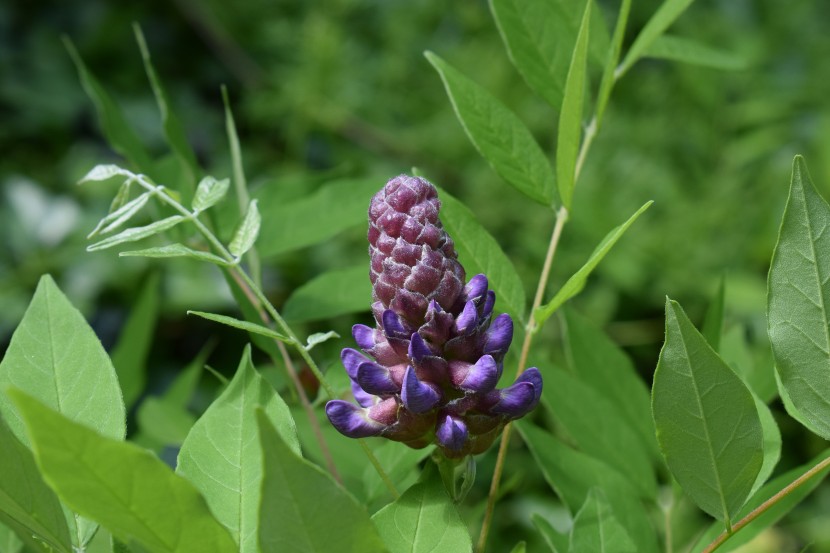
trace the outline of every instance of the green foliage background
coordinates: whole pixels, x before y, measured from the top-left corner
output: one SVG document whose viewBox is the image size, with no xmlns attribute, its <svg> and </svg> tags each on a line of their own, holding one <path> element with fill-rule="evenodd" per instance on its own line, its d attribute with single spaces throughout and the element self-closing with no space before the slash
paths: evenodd
<svg viewBox="0 0 830 553">
<path fill-rule="evenodd" d="M 374 178 L 378 188 L 390 176 L 416 168 L 464 202 L 499 241 L 518 269 L 526 290 L 532 290 L 549 236 L 548 212 L 503 184 L 472 147 L 456 119 L 439 78 L 422 54 L 427 48 L 459 68 L 514 110 L 551 153 L 557 115 L 524 84 L 511 65 L 486 2 L 312 1 L 202 1 L 120 3 L 91 0 L 72 2 L 14 0 L 0 4 L 0 237 L 0 339 L 5 344 L 20 319 L 41 274 L 50 272 L 92 323 L 108 349 L 114 345 L 141 286 L 158 266 L 145 260 L 118 259 L 108 252 L 85 254 L 86 235 L 109 204 L 110 190 L 72 185 L 93 165 L 118 159 L 106 144 L 60 35 L 68 34 L 91 69 L 115 98 L 153 156 L 168 156 L 155 104 L 133 36 L 132 21 L 141 24 L 157 71 L 202 165 L 219 179 L 231 175 L 219 85 L 227 84 L 240 135 L 248 180 L 273 206 L 308 195 L 336 178 Z M 635 355 L 640 372 L 649 378 L 663 338 L 663 304 L 666 293 L 679 300 L 697 324 L 723 273 L 727 273 L 727 323 L 747 329 L 751 358 L 769 364 L 764 299 L 766 274 L 786 194 L 792 155 L 805 154 L 815 183 L 826 196 L 830 190 L 830 114 L 827 106 L 830 39 L 824 28 L 830 11 L 822 2 L 769 0 L 698 1 L 677 21 L 672 33 L 722 48 L 745 62 L 742 70 L 726 71 L 654 60 L 641 61 L 620 81 L 576 192 L 571 222 L 554 269 L 552 292 L 578 269 L 604 234 L 648 200 L 656 201 L 600 265 L 574 304 Z M 201 265 L 177 261 L 162 268 L 160 312 L 148 361 L 150 393 L 158 393 L 212 337 L 218 345 L 208 362 L 226 375 L 233 373 L 245 336 L 185 315 L 185 309 L 229 310 L 231 301 L 218 275 Z M 317 246 L 265 256 L 265 286 L 278 306 L 297 288 L 326 270 L 347 269 L 365 262 L 365 228 L 357 224 Z M 830 551 L 826 527 L 830 491 L 825 484 L 767 540 L 774 551 L 797 539 Z M 786 418 L 779 404 L 772 404 L 788 445 L 776 475 L 817 455 L 823 445 Z M 538 501 L 519 468 L 512 489 L 523 491 L 507 499 L 498 523 L 507 529 Z M 634 2 L 626 46 L 659 5 L 657 1 Z M 309 324 L 310 330 L 333 328 L 345 336 L 356 317 L 348 315 Z M 192 411 L 199 413 L 212 396 L 210 389 L 195 397 Z M 341 342 L 321 344 L 332 366 Z M 612 22 L 617 2 L 599 2 L 607 21 Z M 560 341 L 555 324 L 544 329 L 551 345 Z M 279 237 L 264 235 L 260 241 L 279 252 Z M 491 472 L 492 455 L 483 457 L 479 475 Z M 504 534 L 504 551 L 516 541 Z"/>
</svg>

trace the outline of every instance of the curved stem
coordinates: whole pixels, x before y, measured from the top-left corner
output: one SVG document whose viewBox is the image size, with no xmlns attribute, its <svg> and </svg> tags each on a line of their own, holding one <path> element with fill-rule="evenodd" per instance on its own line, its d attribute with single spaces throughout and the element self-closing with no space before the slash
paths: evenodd
<svg viewBox="0 0 830 553">
<path fill-rule="evenodd" d="M 701 552 L 703 553 L 712 553 L 727 541 L 730 537 L 753 521 L 795 490 L 825 469 L 830 466 L 830 456 L 818 463 L 794 481 L 764 502 L 732 526 L 731 532 L 724 531 Z"/>
</svg>

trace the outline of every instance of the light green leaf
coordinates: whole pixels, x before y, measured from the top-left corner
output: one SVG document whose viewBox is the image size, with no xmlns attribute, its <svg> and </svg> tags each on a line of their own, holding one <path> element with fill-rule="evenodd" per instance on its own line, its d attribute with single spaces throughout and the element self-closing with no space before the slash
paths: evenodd
<svg viewBox="0 0 830 553">
<path fill-rule="evenodd" d="M 149 171 L 152 165 L 152 160 L 146 151 L 138 136 L 128 124 L 122 112 L 112 100 L 105 90 L 85 65 L 70 39 L 64 36 L 64 43 L 75 65 L 83 87 L 95 107 L 100 125 L 109 145 L 117 152 L 129 160 L 134 167 L 143 172 Z"/>
<path fill-rule="evenodd" d="M 201 212 L 213 206 L 224 198 L 228 191 L 230 184 L 229 179 L 218 180 L 211 176 L 206 176 L 198 184 L 192 203 L 192 207 L 195 212 Z"/>
<path fill-rule="evenodd" d="M 329 271 L 315 277 L 298 288 L 290 295 L 281 311 L 285 319 L 294 322 L 303 322 L 327 319 L 341 315 L 368 311 L 371 304 L 371 286 L 368 265 L 364 263 L 357 266 Z"/>
<path fill-rule="evenodd" d="M 750 493 L 750 497 L 754 496 L 755 492 L 764 484 L 771 475 L 780 458 L 782 445 L 782 440 L 780 431 L 773 415 L 769 407 L 753 393 L 753 399 L 757 409 L 762 428 L 763 436 L 763 463 Z"/>
<path fill-rule="evenodd" d="M 261 206 L 263 217 L 261 239 L 257 249 L 263 255 L 274 255 L 313 245 L 331 238 L 346 229 L 360 224 L 366 229 L 368 208 L 371 198 L 384 184 L 382 180 L 370 179 L 354 180 L 350 179 L 330 182 L 313 193 L 293 202 L 284 202 L 278 198 L 273 200 L 263 197 Z"/>
<path fill-rule="evenodd" d="M 569 541 L 569 553 L 635 553 L 639 550 L 617 519 L 602 490 L 598 488 L 592 488 L 589 493 L 587 499 L 575 518 Z"/>
<path fill-rule="evenodd" d="M 533 523 L 537 530 L 542 536 L 552 553 L 567 553 L 569 545 L 569 536 L 558 532 L 553 525 L 538 513 L 534 513 L 531 518 Z"/>
<path fill-rule="evenodd" d="M 631 6 L 631 0 L 622 0 L 608 54 L 604 67 L 599 89 L 597 101 L 596 116 L 597 126 L 601 122 L 616 80 L 615 71 L 620 58 L 621 50 Z"/>
<path fill-rule="evenodd" d="M 135 540 L 150 552 L 202 552 L 230 553 L 238 550 L 226 529 L 213 518 L 203 498 L 189 482 L 173 473 L 166 465 L 148 451 L 129 443 L 106 438 L 84 425 L 75 423 L 17 389 L 10 392 L 26 424 L 37 462 L 45 479 L 67 505 L 82 515 L 99 522 L 121 540 L 128 543 Z"/>
<path fill-rule="evenodd" d="M 230 104 L 227 88 L 222 84 L 221 91 L 224 105 L 226 133 L 228 138 L 233 168 L 233 178 L 237 196 L 241 206 L 247 205 L 250 200 L 247 187 L 247 182 L 244 171 L 240 144 L 233 115 Z"/>
<path fill-rule="evenodd" d="M 22 529 L 26 534 L 35 536 L 57 551 L 68 553 L 72 552 L 72 543 L 62 507 L 56 495 L 43 481 L 31 452 L 14 435 L 1 417 L 0 419 L 0 487 L 0 521 L 12 520 L 14 525 Z M 3 548 L 4 543 L 0 542 L 0 551 L 8 551 Z"/>
<path fill-rule="evenodd" d="M 740 70 L 746 68 L 748 62 L 739 55 L 714 48 L 691 39 L 667 35 L 664 35 L 656 39 L 644 53 L 642 57 L 664 59 L 725 70 Z"/>
<path fill-rule="evenodd" d="M 229 246 L 229 250 L 231 254 L 238 258 L 245 254 L 254 244 L 258 236 L 260 230 L 261 220 L 257 205 L 257 200 L 252 200 L 249 204 L 245 216 L 241 222 L 234 235 Z"/>
<path fill-rule="evenodd" d="M 299 455 L 300 451 L 295 425 L 288 408 L 281 398 L 253 367 L 250 355 L 250 346 L 246 346 L 235 376 L 219 397 L 211 405 L 190 432 L 179 454 L 177 472 L 187 478 L 205 497 L 216 518 L 229 529 L 241 552 L 257 552 L 260 488 L 262 476 L 262 450 L 259 439 L 255 413 L 257 408 L 262 409 L 270 424 L 275 426 L 282 439 L 295 454 Z"/>
<path fill-rule="evenodd" d="M 622 63 L 615 73 L 618 80 L 634 63 L 644 56 L 654 41 L 662 35 L 688 7 L 694 0 L 665 0 L 640 32 L 627 53 Z"/>
<path fill-rule="evenodd" d="M 252 333 L 275 339 L 288 343 L 293 343 L 292 339 L 276 331 L 264 326 L 233 318 L 233 317 L 198 311 L 188 311 L 188 315 L 193 315 Z"/>
<path fill-rule="evenodd" d="M 820 435 L 820 431 L 807 419 L 797 409 L 790 398 L 787 390 L 782 383 L 778 372 L 776 370 L 775 375 L 775 379 L 782 402 L 788 415 L 801 424 L 806 428 L 815 434 Z"/>
<path fill-rule="evenodd" d="M 148 397 L 140 403 L 136 416 L 137 422 L 142 434 L 150 438 L 155 442 L 167 446 L 178 447 L 184 442 L 190 430 L 196 422 L 196 417 L 186 410 L 170 402 L 165 401 L 158 397 Z"/>
<path fill-rule="evenodd" d="M 89 239 L 99 234 L 106 234 L 120 227 L 135 215 L 139 211 L 144 207 L 153 194 L 152 192 L 146 192 L 124 204 L 119 208 L 105 216 L 87 236 L 88 240 Z"/>
<path fill-rule="evenodd" d="M 738 324 L 728 329 L 722 336 L 719 353 L 735 372 L 760 399 L 767 403 L 773 400 L 778 394 L 776 382 L 776 375 L 771 350 L 762 351 L 760 356 L 758 347 L 751 347 L 748 343 L 747 330 Z"/>
<path fill-rule="evenodd" d="M 260 441 L 263 450 L 264 468 L 259 524 L 259 541 L 263 553 L 314 552 L 372 553 L 387 551 L 365 509 L 327 473 L 297 455 L 283 440 L 262 410 L 257 410 Z"/>
<path fill-rule="evenodd" d="M 412 484 L 420 472 L 418 464 L 433 452 L 431 447 L 416 449 L 401 447 L 397 442 L 385 441 L 372 451 L 376 458 L 398 490 L 403 489 Z M 363 473 L 363 482 L 367 503 L 390 493 L 375 468 L 368 463 Z"/>
<path fill-rule="evenodd" d="M 581 449 L 587 453 L 603 460 L 626 477 L 642 498 L 655 498 L 657 490 L 656 481 L 647 452 L 643 443 L 613 403 L 598 392 L 561 369 L 547 366 L 542 398 L 545 405 Z"/>
<path fill-rule="evenodd" d="M 510 184 L 532 199 L 549 207 L 554 201 L 555 176 L 544 153 L 526 126 L 506 107 L 488 92 L 431 52 L 425 52 L 426 57 L 439 73 L 458 117 L 472 143 L 500 176 Z"/>
<path fill-rule="evenodd" d="M 436 470 L 431 477 L 411 487 L 399 498 L 376 513 L 372 518 L 381 537 L 391 553 L 427 553 L 441 551 L 472 552 L 472 542 L 466 526 L 446 492 Z"/>
<path fill-rule="evenodd" d="M 591 0 L 586 5 L 567 75 L 559 121 L 556 154 L 556 173 L 559 195 L 564 206 L 570 210 L 576 177 L 575 171 L 582 133 L 583 107 L 587 76 L 587 57 L 590 26 Z"/>
<path fill-rule="evenodd" d="M 333 331 L 313 333 L 307 337 L 307 342 L 304 348 L 306 351 L 310 351 L 314 347 L 319 344 L 327 341 L 334 338 L 339 338 L 340 336 L 337 332 Z"/>
<path fill-rule="evenodd" d="M 520 541 L 515 545 L 511 551 L 511 553 L 526 553 L 527 547 L 526 542 L 524 541 Z"/>
<path fill-rule="evenodd" d="M 827 231 L 830 224 L 830 207 L 814 187 L 802 157 L 795 156 L 789 196 L 782 221 L 777 244 L 772 259 L 768 282 L 768 315 L 769 335 L 780 380 L 795 409 L 826 439 L 830 439 L 830 235 Z"/>
<path fill-rule="evenodd" d="M 653 202 L 649 201 L 634 213 L 626 222 L 610 231 L 603 239 L 589 257 L 585 264 L 572 276 L 565 283 L 550 302 L 540 307 L 535 311 L 534 316 L 537 323 L 537 329 L 563 304 L 582 290 L 587 282 L 587 278 L 632 224 Z"/>
<path fill-rule="evenodd" d="M 520 279 L 512 263 L 504 253 L 496 240 L 479 224 L 474 215 L 468 208 L 445 191 L 440 189 L 441 208 L 440 217 L 445 228 L 454 241 L 461 262 L 465 267 L 469 276 L 482 272 L 487 276 L 490 289 L 494 291 L 497 298 L 496 309 L 509 313 L 516 321 L 525 323 L 525 293 Z"/>
<path fill-rule="evenodd" d="M 209 252 L 192 249 L 179 243 L 175 243 L 163 246 L 131 251 L 119 252 L 119 257 L 137 257 L 160 258 L 185 257 L 215 264 L 221 266 L 230 266 L 229 262 L 218 256 Z"/>
<path fill-rule="evenodd" d="M 645 383 L 639 375 L 633 363 L 626 353 L 601 331 L 593 326 L 589 320 L 570 309 L 565 309 L 564 314 L 567 354 L 571 372 L 574 376 L 613 403 L 617 413 L 640 438 L 641 446 L 652 459 L 662 460 L 656 440 L 650 404 L 650 393 Z M 609 386 L 608 382 L 614 382 L 613 386 Z"/>
<path fill-rule="evenodd" d="M 704 511 L 729 525 L 746 500 L 761 468 L 763 460 L 763 431 L 752 394 L 741 380 L 711 348 L 689 320 L 677 302 L 666 299 L 666 338 L 654 377 L 652 406 L 659 444 L 674 477 L 691 499 Z"/>
<path fill-rule="evenodd" d="M 119 166 L 112 164 L 99 164 L 92 168 L 83 178 L 78 181 L 78 185 L 86 182 L 103 181 L 107 180 L 115 176 L 126 176 L 125 171 Z"/>
<path fill-rule="evenodd" d="M 21 553 L 24 545 L 20 540 L 12 528 L 0 522 L 0 551 L 11 553 Z M 0 519 L 2 519 L 3 515 L 0 511 Z"/>
<path fill-rule="evenodd" d="M 716 294 L 708 307 L 701 330 L 703 336 L 714 351 L 720 353 L 720 346 L 722 334 L 724 314 L 725 294 L 725 278 L 722 277 Z"/>
<path fill-rule="evenodd" d="M 124 243 L 136 241 L 149 237 L 167 230 L 187 219 L 179 215 L 174 215 L 142 227 L 138 227 L 130 228 L 93 244 L 86 248 L 88 252 L 103 250 Z"/>
</svg>

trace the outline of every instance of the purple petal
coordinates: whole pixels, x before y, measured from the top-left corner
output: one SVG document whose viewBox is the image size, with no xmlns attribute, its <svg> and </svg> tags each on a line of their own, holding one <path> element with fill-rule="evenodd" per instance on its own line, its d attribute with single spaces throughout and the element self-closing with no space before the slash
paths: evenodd
<svg viewBox="0 0 830 553">
<path fill-rule="evenodd" d="M 366 410 L 346 401 L 340 400 L 331 400 L 326 405 L 326 413 L 333 426 L 342 434 L 348 437 L 355 438 L 363 438 L 377 435 L 384 429 L 384 425 L 368 418 Z"/>
<path fill-rule="evenodd" d="M 341 360 L 349 377 L 354 380 L 357 376 L 358 367 L 362 364 L 370 361 L 370 359 L 356 350 L 351 348 L 344 348 L 341 352 Z"/>
<path fill-rule="evenodd" d="M 487 291 L 488 283 L 487 277 L 483 274 L 478 274 L 471 278 L 463 289 L 463 297 L 469 301 L 477 298 L 484 294 Z"/>
<path fill-rule="evenodd" d="M 499 379 L 499 365 L 491 355 L 483 355 L 475 364 L 470 366 L 465 378 L 460 382 L 459 387 L 465 390 L 480 392 L 488 392 L 494 389 Z"/>
<path fill-rule="evenodd" d="M 438 422 L 436 429 L 436 438 L 439 444 L 448 449 L 455 451 L 461 450 L 467 441 L 468 433 L 466 426 L 463 421 L 449 415 L 445 415 L 443 419 Z"/>
<path fill-rule="evenodd" d="M 365 325 L 357 324 L 352 327 L 352 333 L 355 340 L 359 347 L 364 350 L 370 350 L 375 346 L 374 331 L 373 329 Z"/>
<path fill-rule="evenodd" d="M 486 340 L 483 353 L 500 355 L 504 355 L 509 347 L 512 340 L 513 332 L 513 323 L 511 317 L 506 313 L 500 315 L 493 320 L 486 334 Z"/>
<path fill-rule="evenodd" d="M 363 407 L 366 408 L 373 406 L 377 402 L 378 398 L 362 389 L 356 381 L 351 381 L 351 389 L 356 401 Z"/>
<path fill-rule="evenodd" d="M 408 351 L 408 355 L 412 360 L 417 362 L 428 356 L 433 356 L 433 353 L 418 333 L 417 332 L 412 334 Z"/>
<path fill-rule="evenodd" d="M 488 291 L 485 299 L 481 317 L 483 320 L 490 316 L 493 310 L 496 298 L 495 294 L 492 290 Z"/>
<path fill-rule="evenodd" d="M 534 384 L 524 381 L 515 383 L 509 387 L 498 391 L 499 399 L 490 409 L 491 413 L 506 415 L 510 419 L 516 419 L 520 418 L 530 411 L 536 405 L 536 390 Z"/>
<path fill-rule="evenodd" d="M 419 380 L 413 367 L 408 367 L 404 376 L 401 392 L 401 398 L 404 405 L 408 410 L 416 414 L 423 413 L 432 409 L 439 402 L 440 398 L 438 392 L 429 385 Z"/>
<path fill-rule="evenodd" d="M 376 395 L 396 393 L 400 391 L 400 387 L 394 381 L 389 370 L 382 366 L 372 362 L 365 362 L 358 367 L 356 379 L 361 388 L 367 392 Z"/>
<path fill-rule="evenodd" d="M 383 330 L 387 336 L 405 338 L 409 336 L 399 317 L 393 310 L 388 309 L 383 312 L 382 318 Z"/>
<path fill-rule="evenodd" d="M 529 382 L 534 386 L 535 392 L 533 407 L 531 409 L 537 404 L 541 397 L 543 386 L 543 380 L 540 371 L 535 367 L 531 367 L 522 372 L 522 374 L 517 378 L 516 382 Z"/>
<path fill-rule="evenodd" d="M 444 312 L 439 303 L 434 300 L 434 299 L 429 302 L 427 311 L 427 315 L 428 315 L 433 312 L 438 313 Z"/>
<path fill-rule="evenodd" d="M 474 302 L 471 300 L 466 302 L 462 311 L 456 319 L 455 323 L 456 331 L 459 333 L 465 333 L 466 330 L 475 324 L 478 314 Z"/>
</svg>

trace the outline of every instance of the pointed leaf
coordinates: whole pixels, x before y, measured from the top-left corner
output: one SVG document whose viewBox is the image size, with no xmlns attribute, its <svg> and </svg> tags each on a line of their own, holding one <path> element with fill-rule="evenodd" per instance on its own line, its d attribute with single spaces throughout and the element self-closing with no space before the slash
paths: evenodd
<svg viewBox="0 0 830 553">
<path fill-rule="evenodd" d="M 340 337 L 340 335 L 334 331 L 329 331 L 324 333 L 320 332 L 312 334 L 307 337 L 307 342 L 304 348 L 306 351 L 310 351 L 314 347 L 319 344 L 323 343 L 331 339 Z"/>
<path fill-rule="evenodd" d="M 120 227 L 130 219 L 144 207 L 153 194 L 152 192 L 145 192 L 104 217 L 86 237 L 89 239 L 99 234 L 106 234 Z"/>
<path fill-rule="evenodd" d="M 387 551 L 364 508 L 327 473 L 297 455 L 274 428 L 264 411 L 257 409 L 257 419 L 264 462 L 264 474 L 262 480 L 262 497 L 259 522 L 259 542 L 263 553 L 282 553 L 287 551 L 328 553 L 334 551 L 361 553 Z"/>
<path fill-rule="evenodd" d="M 553 526 L 553 525 L 538 513 L 534 513 L 531 518 L 535 527 L 540 533 L 550 549 L 552 553 L 567 553 L 569 545 L 569 535 L 559 533 Z"/>
<path fill-rule="evenodd" d="M 250 200 L 247 187 L 247 183 L 244 171 L 240 144 L 233 115 L 230 104 L 227 88 L 223 85 L 221 88 L 225 114 L 225 121 L 226 133 L 228 138 L 233 170 L 233 179 L 236 191 L 237 197 L 240 203 L 240 207 L 246 205 Z"/>
<path fill-rule="evenodd" d="M 132 444 L 104 437 L 87 427 L 73 422 L 15 388 L 10 393 L 25 422 L 38 464 L 44 477 L 67 505 L 77 512 L 99 522 L 123 542 L 137 541 L 151 552 L 207 552 L 228 553 L 238 550 L 226 529 L 213 518 L 203 498 L 189 482 L 173 473 L 165 464 L 148 451 Z"/>
<path fill-rule="evenodd" d="M 230 266 L 229 262 L 218 256 L 207 251 L 195 250 L 178 243 L 163 246 L 131 251 L 119 252 L 119 257 L 138 257 L 161 258 L 184 257 L 212 263 L 219 266 Z"/>
<path fill-rule="evenodd" d="M 683 489 L 700 508 L 728 525 L 747 499 L 763 463 L 763 431 L 752 395 L 742 381 L 710 347 L 688 319 L 678 303 L 666 299 L 666 340 L 661 353 L 654 379 L 652 404 L 658 440 L 671 472 Z"/>
<path fill-rule="evenodd" d="M 597 124 L 603 120 L 604 113 L 616 80 L 615 72 L 619 61 L 622 46 L 631 6 L 631 0 L 622 0 L 608 54 L 604 67 L 598 94 L 596 112 L 596 118 Z"/>
<path fill-rule="evenodd" d="M 619 79 L 634 63 L 644 56 L 655 40 L 661 36 L 689 6 L 694 0 L 665 0 L 640 32 L 627 53 L 615 76 Z"/>
<path fill-rule="evenodd" d="M 583 109 L 587 76 L 587 59 L 591 9 L 592 1 L 586 2 L 582 20 L 566 78 L 558 131 L 556 154 L 556 175 L 559 193 L 563 205 L 570 210 L 576 176 L 575 171 L 582 133 Z"/>
<path fill-rule="evenodd" d="M 246 214 L 235 233 L 233 238 L 229 246 L 229 250 L 231 254 L 238 258 L 245 254 L 254 244 L 260 231 L 261 219 L 257 206 L 257 200 L 252 200 L 249 204 Z"/>
<path fill-rule="evenodd" d="M 723 332 L 724 307 L 725 299 L 725 277 L 722 277 L 716 294 L 708 307 L 703 324 L 701 329 L 701 333 L 714 351 L 720 353 L 720 345 Z"/>
<path fill-rule="evenodd" d="M 80 184 L 87 182 L 104 181 L 116 176 L 125 176 L 125 171 L 119 166 L 112 164 L 101 164 L 94 167 L 81 179 L 77 182 Z"/>
<path fill-rule="evenodd" d="M 811 181 L 803 158 L 795 156 L 790 191 L 769 273 L 768 284 L 768 326 L 777 370 L 782 384 L 797 411 L 826 439 L 830 439 L 830 236 L 827 231 L 830 224 L 830 207 L 817 191 Z"/>
<path fill-rule="evenodd" d="M 753 393 L 753 399 L 757 409 L 762 428 L 763 436 L 763 463 L 750 493 L 750 497 L 754 496 L 755 492 L 766 482 L 773 472 L 781 456 L 782 440 L 780 431 L 773 415 L 769 407 L 755 395 Z"/>
<path fill-rule="evenodd" d="M 398 499 L 377 512 L 372 518 L 381 537 L 391 553 L 427 553 L 439 551 L 472 551 L 472 542 L 465 523 L 461 519 L 455 506 L 448 496 L 436 471 L 434 477 L 418 483 L 411 487 Z"/>
<path fill-rule="evenodd" d="M 270 424 L 274 425 L 284 441 L 295 454 L 299 455 L 300 451 L 295 426 L 288 407 L 272 388 L 253 367 L 250 355 L 250 346 L 246 346 L 235 376 L 219 397 L 211 405 L 190 432 L 179 454 L 177 472 L 193 483 L 205 497 L 216 518 L 229 529 L 232 536 L 240 545 L 240 552 L 258 552 L 257 526 L 259 518 L 260 491 L 259 486 L 262 476 L 262 455 L 255 413 L 257 408 L 262 408 Z"/>
<path fill-rule="evenodd" d="M 650 201 L 645 204 L 624 223 L 609 232 L 592 253 L 587 261 L 560 289 L 551 301 L 537 309 L 534 313 L 538 328 L 563 304 L 582 290 L 586 284 L 587 278 L 632 224 L 654 202 Z"/>
<path fill-rule="evenodd" d="M 568 553 L 636 553 L 638 550 L 625 529 L 618 521 L 602 490 L 598 488 L 592 488 L 584 504 L 575 517 L 570 537 Z"/>
<path fill-rule="evenodd" d="M 192 207 L 195 212 L 201 212 L 211 207 L 223 199 L 227 193 L 230 185 L 229 179 L 216 180 L 213 176 L 206 176 L 198 184 L 192 203 Z"/>
<path fill-rule="evenodd" d="M 747 61 L 737 54 L 720 50 L 687 38 L 665 35 L 656 39 L 644 53 L 642 57 L 664 59 L 719 69 L 726 70 L 737 70 L 744 69 L 747 65 Z"/>
<path fill-rule="evenodd" d="M 282 341 L 288 343 L 292 343 L 292 339 L 276 331 L 264 326 L 222 315 L 197 311 L 188 311 L 188 315 L 193 315 L 229 326 Z"/>
<path fill-rule="evenodd" d="M 327 319 L 344 314 L 365 312 L 369 310 L 371 301 L 371 285 L 366 263 L 344 269 L 337 269 L 326 272 L 310 280 L 295 290 L 286 301 L 281 311 L 285 319 L 294 322 L 303 322 Z"/>
<path fill-rule="evenodd" d="M 555 176 L 544 153 L 526 126 L 506 107 L 488 92 L 431 52 L 426 52 L 426 57 L 439 73 L 458 117 L 472 143 L 500 176 L 510 184 L 532 199 L 544 205 L 551 205 L 554 200 Z"/>
<path fill-rule="evenodd" d="M 136 241 L 149 237 L 167 230 L 186 220 L 184 216 L 174 215 L 142 227 L 136 227 L 127 229 L 118 234 L 109 237 L 93 244 L 87 247 L 87 251 L 91 252 L 106 249 L 124 243 Z"/>
</svg>

